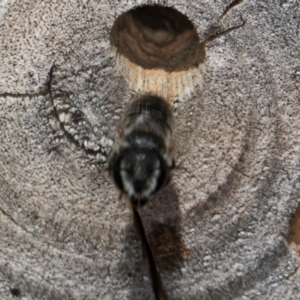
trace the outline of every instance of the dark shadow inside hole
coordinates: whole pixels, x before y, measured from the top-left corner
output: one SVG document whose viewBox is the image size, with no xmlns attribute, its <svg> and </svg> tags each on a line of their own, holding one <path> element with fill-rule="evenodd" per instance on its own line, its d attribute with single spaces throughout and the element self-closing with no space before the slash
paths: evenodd
<svg viewBox="0 0 300 300">
<path fill-rule="evenodd" d="M 173 42 L 176 37 L 182 33 L 187 30 L 192 30 L 193 26 L 186 16 L 175 10 L 171 8 L 167 7 L 148 6 L 144 6 L 132 10 L 131 14 L 136 25 L 140 26 L 142 34 L 146 41 L 156 44 L 161 47 Z"/>
<path fill-rule="evenodd" d="M 21 293 L 20 289 L 16 288 L 10 288 L 11 295 L 15 297 L 20 297 L 21 295 Z"/>
<path fill-rule="evenodd" d="M 116 47 L 118 52 L 126 57 L 134 63 L 146 69 L 163 69 L 169 72 L 185 70 L 193 67 L 197 67 L 203 62 L 205 57 L 204 44 L 200 42 L 196 29 L 190 20 L 184 15 L 173 8 L 156 5 L 145 5 L 134 9 L 127 12 L 118 17 L 111 31 L 111 39 L 112 45 Z"/>
</svg>

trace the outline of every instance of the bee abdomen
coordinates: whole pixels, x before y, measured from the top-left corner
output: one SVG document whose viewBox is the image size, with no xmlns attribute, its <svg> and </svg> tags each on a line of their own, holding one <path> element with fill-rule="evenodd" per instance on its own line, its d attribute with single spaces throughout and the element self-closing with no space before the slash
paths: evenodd
<svg viewBox="0 0 300 300">
<path fill-rule="evenodd" d="M 170 144 L 173 128 L 173 117 L 171 109 L 169 104 L 160 97 L 149 95 L 147 95 L 133 102 L 126 113 L 125 117 L 124 126 L 124 132 L 126 137 L 131 134 L 135 131 L 144 132 L 148 134 L 152 134 L 158 137 L 164 141 L 166 147 L 168 148 Z"/>
</svg>

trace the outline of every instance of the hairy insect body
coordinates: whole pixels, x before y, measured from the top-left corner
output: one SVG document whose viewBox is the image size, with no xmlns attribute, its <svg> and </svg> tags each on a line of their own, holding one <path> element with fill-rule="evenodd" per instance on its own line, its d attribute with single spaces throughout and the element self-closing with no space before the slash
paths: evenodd
<svg viewBox="0 0 300 300">
<path fill-rule="evenodd" d="M 146 203 L 150 196 L 166 185 L 170 179 L 173 162 L 169 154 L 173 128 L 173 116 L 169 104 L 159 97 L 147 95 L 133 102 L 130 106 L 125 115 L 123 132 L 124 130 L 124 135 L 122 139 L 114 145 L 109 160 L 109 170 L 118 188 L 128 196 L 134 206 L 142 205 Z"/>
</svg>

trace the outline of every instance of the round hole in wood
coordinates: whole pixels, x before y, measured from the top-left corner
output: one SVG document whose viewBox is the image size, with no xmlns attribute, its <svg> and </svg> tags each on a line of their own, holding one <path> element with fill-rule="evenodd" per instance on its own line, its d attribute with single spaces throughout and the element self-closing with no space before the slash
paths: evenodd
<svg viewBox="0 0 300 300">
<path fill-rule="evenodd" d="M 190 20 L 183 14 L 173 8 L 156 5 L 145 5 L 130 10 L 118 17 L 113 26 L 111 33 L 111 39 L 112 45 L 116 47 L 119 54 L 123 55 L 131 61 L 145 69 L 162 69 L 168 72 L 187 70 L 191 68 L 196 68 L 204 61 L 205 55 L 204 44 L 200 42 L 196 29 Z"/>
</svg>

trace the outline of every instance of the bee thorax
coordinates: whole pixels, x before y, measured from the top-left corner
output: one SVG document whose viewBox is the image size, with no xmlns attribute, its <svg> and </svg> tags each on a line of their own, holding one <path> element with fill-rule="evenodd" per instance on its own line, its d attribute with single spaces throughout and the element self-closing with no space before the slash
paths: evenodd
<svg viewBox="0 0 300 300">
<path fill-rule="evenodd" d="M 151 134 L 151 133 L 161 138 L 164 142 L 167 149 L 170 145 L 173 127 L 173 116 L 170 108 L 168 103 L 158 97 L 152 96 L 145 96 L 140 99 L 133 102 L 127 111 L 124 124 L 125 125 L 124 132 L 126 137 L 136 130 Z"/>
</svg>

